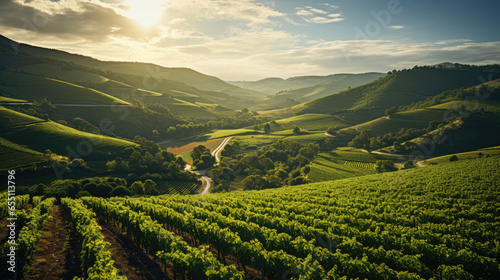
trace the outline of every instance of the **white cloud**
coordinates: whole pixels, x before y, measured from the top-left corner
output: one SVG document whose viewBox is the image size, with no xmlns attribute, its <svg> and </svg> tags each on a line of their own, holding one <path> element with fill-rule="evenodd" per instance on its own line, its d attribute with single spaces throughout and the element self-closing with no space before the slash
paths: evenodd
<svg viewBox="0 0 500 280">
<path fill-rule="evenodd" d="M 325 3 L 321 4 L 327 8 L 322 9 L 311 7 L 312 6 L 298 7 L 296 9 L 296 15 L 300 16 L 305 22 L 310 23 L 321 24 L 339 22 L 344 20 L 344 19 L 341 13 L 336 12 L 339 7 Z"/>
<path fill-rule="evenodd" d="M 404 29 L 405 27 L 406 26 L 398 25 L 391 25 L 387 26 L 387 28 L 395 30 Z"/>
</svg>

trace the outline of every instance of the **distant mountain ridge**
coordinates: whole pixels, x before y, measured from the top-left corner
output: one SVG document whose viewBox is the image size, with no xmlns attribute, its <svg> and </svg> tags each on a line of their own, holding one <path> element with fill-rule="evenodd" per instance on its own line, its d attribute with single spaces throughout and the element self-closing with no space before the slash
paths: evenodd
<svg viewBox="0 0 500 280">
<path fill-rule="evenodd" d="M 312 86 L 326 83 L 341 82 L 342 80 L 349 79 L 346 83 L 350 82 L 353 83 L 351 86 L 361 85 L 355 81 L 356 78 L 360 78 L 364 76 L 374 76 L 381 77 L 386 75 L 382 73 L 372 72 L 358 74 L 344 73 L 326 75 L 328 76 L 298 76 L 285 79 L 273 77 L 263 79 L 256 81 L 229 81 L 231 84 L 254 91 L 258 91 L 269 95 L 280 94 L 284 91 L 288 91 L 300 88 Z"/>
</svg>

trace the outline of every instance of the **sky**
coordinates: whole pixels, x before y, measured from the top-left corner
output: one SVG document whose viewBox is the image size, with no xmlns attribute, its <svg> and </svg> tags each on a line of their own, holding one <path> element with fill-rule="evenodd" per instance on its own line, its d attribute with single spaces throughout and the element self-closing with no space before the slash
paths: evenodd
<svg viewBox="0 0 500 280">
<path fill-rule="evenodd" d="M 500 0 L 323 0 L 276 0 L 272 1 L 242 0 L 15 0 L 0 0 L 0 34 L 20 42 L 72 52 L 107 60 L 151 62 L 166 67 L 186 67 L 227 80 L 255 80 L 270 77 L 285 78 L 306 75 L 326 75 L 340 73 L 386 72 L 393 69 L 411 68 L 416 65 L 429 65 L 445 62 L 472 64 L 485 64 L 500 63 Z"/>
</svg>

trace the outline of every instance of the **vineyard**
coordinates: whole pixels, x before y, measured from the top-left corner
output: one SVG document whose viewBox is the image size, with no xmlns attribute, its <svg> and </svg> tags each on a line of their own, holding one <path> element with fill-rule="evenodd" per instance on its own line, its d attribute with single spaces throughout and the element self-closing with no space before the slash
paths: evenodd
<svg viewBox="0 0 500 280">
<path fill-rule="evenodd" d="M 0 170 L 12 169 L 25 166 L 44 161 L 43 154 L 40 153 L 21 146 L 2 138 L 0 138 L 0 157 L 4 158 L 5 160 L 0 161 Z"/>
<path fill-rule="evenodd" d="M 344 149 L 337 149 L 339 150 L 335 150 L 335 152 L 342 160 L 349 161 L 367 162 L 371 162 L 375 163 L 376 162 L 376 158 L 372 155 L 369 153 L 361 151 L 350 150 Z"/>
<path fill-rule="evenodd" d="M 69 214 L 72 226 L 76 229 L 80 251 L 78 255 L 81 269 L 76 276 L 80 279 L 125 279 L 112 252 L 116 244 L 109 242 L 103 231 L 112 228 L 153 261 L 164 274 L 159 279 L 435 279 L 497 279 L 500 274 L 500 185 L 500 163 L 497 156 L 398 172 L 378 174 L 327 182 L 258 191 L 233 192 L 226 194 L 211 194 L 202 196 L 164 195 L 155 197 L 109 198 L 83 197 L 79 199 L 62 198 L 60 202 L 64 211 Z M 19 211 L 23 226 L 18 236 L 18 252 L 25 271 L 29 271 L 29 260 L 37 257 L 36 244 L 53 208 L 59 204 L 53 198 L 23 197 L 18 207 L 31 203 L 32 208 Z"/>
<path fill-rule="evenodd" d="M 172 195 L 177 194 L 184 195 L 191 194 L 197 189 L 198 185 L 197 183 L 188 182 L 182 181 L 160 181 L 157 186 L 158 191 L 162 194 L 170 194 Z"/>
<path fill-rule="evenodd" d="M 345 161 L 345 163 L 343 164 L 359 168 L 374 170 L 375 170 L 375 164 L 366 162 L 350 161 Z"/>
</svg>

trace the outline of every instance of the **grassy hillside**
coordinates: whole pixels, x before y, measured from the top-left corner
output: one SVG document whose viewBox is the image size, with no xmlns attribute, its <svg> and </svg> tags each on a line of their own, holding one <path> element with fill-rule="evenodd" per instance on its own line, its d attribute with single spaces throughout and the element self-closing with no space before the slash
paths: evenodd
<svg viewBox="0 0 500 280">
<path fill-rule="evenodd" d="M 0 162 L 0 170 L 8 170 L 26 166 L 36 163 L 44 161 L 44 158 L 42 153 L 24 147 L 0 137 L 0 158 L 2 159 Z"/>
<path fill-rule="evenodd" d="M 363 150 L 359 150 L 348 148 L 343 148 L 332 151 L 318 154 L 318 157 L 313 160 L 310 166 L 311 170 L 307 177 L 312 182 L 318 182 L 341 179 L 351 177 L 361 176 L 375 173 L 374 167 L 374 163 L 376 160 L 372 155 Z"/>
<path fill-rule="evenodd" d="M 487 77 L 491 74 L 494 79 L 500 77 L 500 68 L 496 66 L 486 66 L 482 67 L 474 67 L 459 69 L 442 69 L 427 67 L 422 67 L 396 72 L 365 85 L 360 86 L 302 104 L 292 107 L 292 110 L 298 114 L 311 113 L 333 113 L 342 111 L 348 109 L 364 109 L 375 108 L 381 116 L 385 110 L 394 107 L 410 104 L 414 102 L 424 100 L 429 96 L 436 95 L 446 90 L 472 86 L 481 83 L 478 79 L 479 76 Z"/>
<path fill-rule="evenodd" d="M 423 165 L 449 163 L 450 161 L 450 157 L 452 156 L 456 156 L 459 161 L 468 160 L 486 157 L 495 156 L 496 156 L 498 160 L 498 156 L 500 156 L 500 146 L 496 146 L 494 147 L 486 148 L 468 152 L 453 154 L 446 155 L 444 156 L 436 157 L 423 161 Z"/>
<path fill-rule="evenodd" d="M 80 152 L 82 156 L 90 155 L 94 152 L 98 151 L 101 155 L 125 149 L 126 147 L 137 146 L 137 144 L 127 141 L 119 139 L 84 132 L 56 123 L 49 121 L 43 121 L 39 119 L 7 109 L 1 108 L 0 115 L 3 120 L 7 120 L 10 118 L 11 122 L 2 122 L 0 125 L 0 131 L 2 131 L 2 137 L 14 143 L 25 146 L 39 152 L 44 152 L 47 148 L 58 154 L 66 156 L 71 150 Z"/>
<path fill-rule="evenodd" d="M 319 98 L 345 90 L 349 88 L 359 86 L 373 81 L 384 76 L 386 74 L 378 73 L 366 73 L 362 74 L 339 74 L 328 76 L 322 81 L 317 84 L 299 87 L 294 87 L 291 89 L 280 92 L 260 101 L 258 105 L 271 108 L 273 107 L 278 108 L 286 106 L 287 102 L 293 102 L 300 103 Z"/>
<path fill-rule="evenodd" d="M 67 70 L 62 67 L 63 66 L 51 64 L 34 64 L 32 65 L 28 65 L 18 68 L 22 71 L 45 76 L 54 77 L 62 80 L 79 83 L 79 82 L 96 83 L 102 83 L 110 80 L 100 75 L 95 74 L 90 72 L 78 70 Z"/>
<path fill-rule="evenodd" d="M 6 97 L 31 101 L 47 99 L 55 103 L 72 103 L 109 104 L 121 104 L 125 105 L 129 103 L 122 100 L 99 91 L 67 82 L 26 73 L 20 73 L 4 70 L 0 72 L 0 94 Z"/>
<path fill-rule="evenodd" d="M 32 116 L 17 112 L 17 111 L 10 110 L 4 107 L 0 106 L 0 123 L 2 126 L 9 127 L 13 127 L 18 126 L 27 125 L 40 122 L 46 121 Z"/>
<path fill-rule="evenodd" d="M 245 89 L 240 88 L 234 85 L 225 82 L 216 77 L 203 74 L 188 68 L 169 68 L 147 63 L 127 62 L 116 62 L 102 61 L 88 57 L 57 50 L 38 47 L 20 43 L 15 43 L 18 49 L 20 55 L 54 59 L 78 64 L 107 71 L 124 74 L 140 76 L 142 81 L 146 78 L 152 78 L 156 80 L 170 80 L 189 85 L 206 91 L 223 92 L 247 98 L 252 98 L 255 96 L 262 96 L 260 93 Z M 17 55 L 12 48 L 12 40 L 0 35 L 0 53 L 7 54 L 7 56 Z M 94 79 L 99 77 L 92 77 Z M 0 54 L 0 57 L 4 56 Z"/>
<path fill-rule="evenodd" d="M 443 121 L 443 112 L 439 110 L 427 109 L 421 109 L 419 110 L 397 113 L 393 115 L 381 117 L 367 122 L 345 128 L 339 130 L 338 133 L 343 134 L 358 135 L 361 131 L 369 129 L 376 135 L 381 135 L 399 131 L 403 128 L 414 128 L 421 129 L 426 128 L 430 121 Z"/>
<path fill-rule="evenodd" d="M 323 131 L 331 127 L 335 127 L 339 128 L 341 127 L 348 126 L 349 124 L 335 116 L 324 114 L 306 114 L 283 119 L 277 120 L 276 123 L 280 125 L 285 129 L 292 129 L 296 126 L 303 130 L 318 131 Z"/>
</svg>

